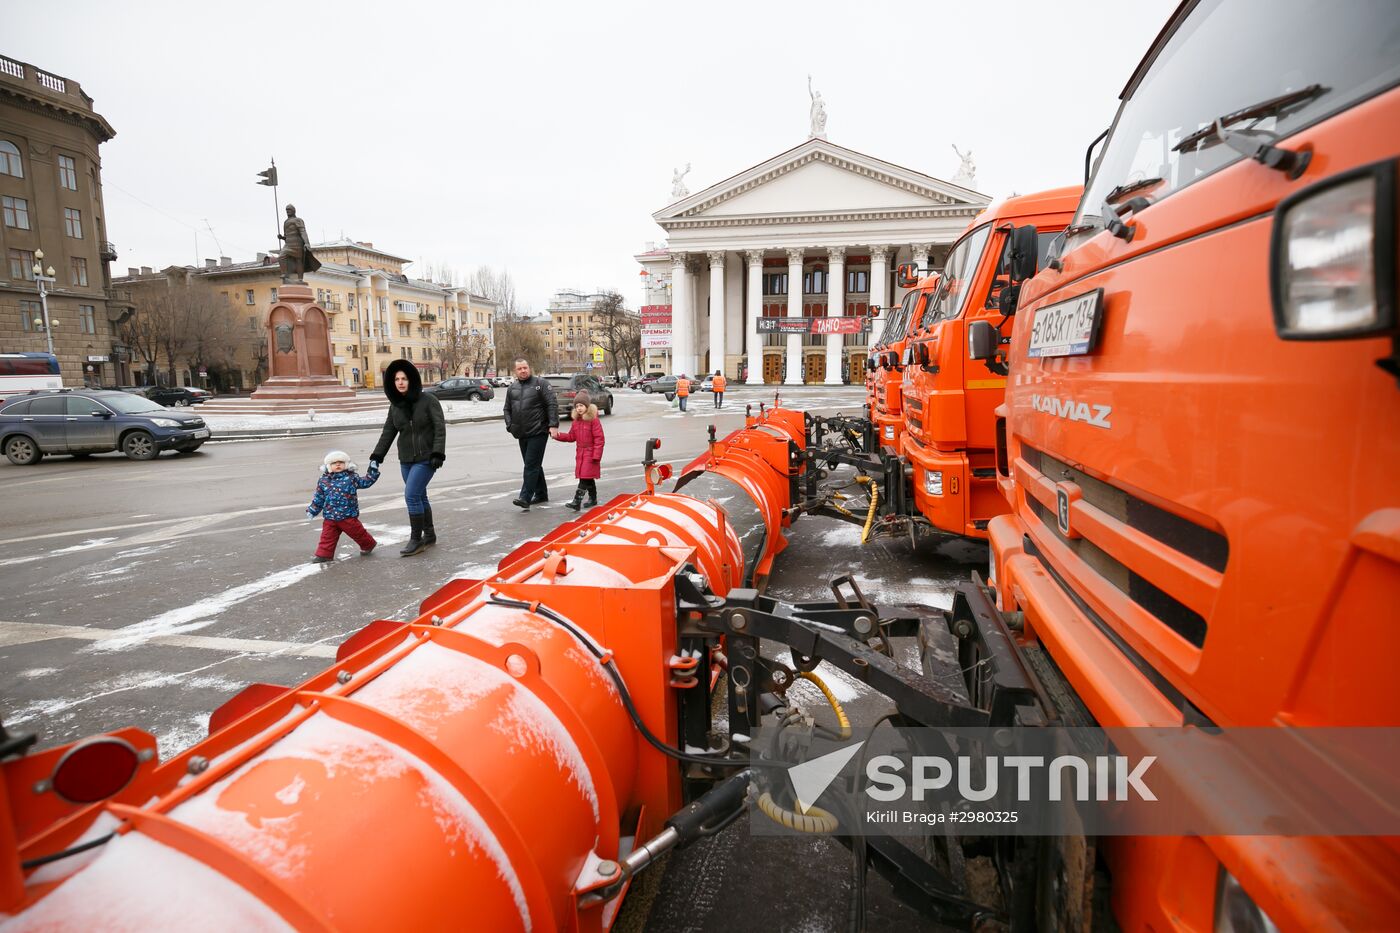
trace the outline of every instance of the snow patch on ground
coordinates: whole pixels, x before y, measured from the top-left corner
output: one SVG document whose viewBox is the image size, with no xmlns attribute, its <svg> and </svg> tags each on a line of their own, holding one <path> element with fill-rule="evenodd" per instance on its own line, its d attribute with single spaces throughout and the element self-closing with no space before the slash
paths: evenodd
<svg viewBox="0 0 1400 933">
<path fill-rule="evenodd" d="M 21 672 L 19 676 L 25 679 L 34 679 L 60 672 L 55 668 L 40 667 L 42 668 L 32 668 Z"/>
<path fill-rule="evenodd" d="M 188 633 L 208 627 L 217 621 L 217 617 L 229 609 L 249 599 L 289 587 L 320 571 L 323 565 L 305 564 L 273 573 L 243 585 L 226 590 L 189 605 L 168 611 L 148 620 L 124 627 L 121 635 L 92 645 L 87 651 L 114 651 L 128 649 L 139 645 L 156 636 Z"/>
<path fill-rule="evenodd" d="M 0 567 L 14 566 L 55 557 L 102 547 L 116 540 L 116 536 L 100 538 L 89 539 L 79 544 L 54 550 L 12 559 L 0 561 Z"/>
<path fill-rule="evenodd" d="M 836 527 L 823 531 L 821 540 L 824 546 L 829 547 L 855 545 L 860 545 L 861 541 L 862 528 L 853 524 L 840 523 Z"/>
</svg>

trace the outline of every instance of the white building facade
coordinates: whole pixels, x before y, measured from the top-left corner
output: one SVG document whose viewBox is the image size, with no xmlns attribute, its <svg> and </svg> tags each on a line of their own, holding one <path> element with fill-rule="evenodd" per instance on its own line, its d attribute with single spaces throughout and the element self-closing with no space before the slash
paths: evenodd
<svg viewBox="0 0 1400 933">
<path fill-rule="evenodd" d="M 670 305 L 670 348 L 645 350 L 648 366 L 686 374 L 722 372 L 747 383 L 836 384 L 862 381 L 872 318 L 879 327 L 878 309 L 897 305 L 905 291 L 895 287 L 895 268 L 912 261 L 922 271 L 940 268 L 950 246 L 991 199 L 979 193 L 814 137 L 799 146 L 659 210 L 652 216 L 668 235 L 667 246 L 635 255 L 642 268 L 644 306 Z M 846 318 L 839 333 L 777 333 L 761 319 L 772 318 Z"/>
</svg>

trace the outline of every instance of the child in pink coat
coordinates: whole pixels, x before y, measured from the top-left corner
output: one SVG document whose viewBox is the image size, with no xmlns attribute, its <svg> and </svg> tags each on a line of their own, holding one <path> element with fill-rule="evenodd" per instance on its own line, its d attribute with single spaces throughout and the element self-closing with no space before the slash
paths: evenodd
<svg viewBox="0 0 1400 933">
<path fill-rule="evenodd" d="M 571 426 L 568 432 L 561 432 L 556 435 L 557 440 L 576 444 L 575 475 L 579 482 L 574 498 L 564 505 L 577 512 L 582 507 L 592 507 L 597 505 L 597 494 L 596 481 L 601 475 L 601 460 L 605 441 L 604 432 L 598 416 L 598 410 L 587 391 L 579 391 L 574 399 Z M 587 502 L 583 501 L 587 493 Z"/>
</svg>

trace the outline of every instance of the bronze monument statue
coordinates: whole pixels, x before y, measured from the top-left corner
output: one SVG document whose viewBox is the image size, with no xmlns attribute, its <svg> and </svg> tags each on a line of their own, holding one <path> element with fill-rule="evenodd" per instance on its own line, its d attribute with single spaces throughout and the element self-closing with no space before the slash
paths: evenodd
<svg viewBox="0 0 1400 933">
<path fill-rule="evenodd" d="M 284 244 L 280 256 L 281 278 L 284 283 L 303 283 L 305 273 L 317 271 L 321 265 L 312 252 L 309 238 L 304 221 L 296 216 L 296 208 L 289 203 L 286 208 L 287 219 L 284 223 L 283 234 L 279 235 Z"/>
</svg>

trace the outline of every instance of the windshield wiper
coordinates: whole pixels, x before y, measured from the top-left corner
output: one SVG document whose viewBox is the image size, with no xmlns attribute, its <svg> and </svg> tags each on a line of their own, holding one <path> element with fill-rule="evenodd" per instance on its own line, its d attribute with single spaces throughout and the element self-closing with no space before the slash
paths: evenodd
<svg viewBox="0 0 1400 933">
<path fill-rule="evenodd" d="M 1107 204 L 1111 204 L 1130 194 L 1148 187 L 1152 187 L 1163 183 L 1164 179 L 1160 177 L 1151 177 L 1118 185 L 1108 192 L 1103 201 Z"/>
<path fill-rule="evenodd" d="M 1229 143 L 1222 130 L 1229 125 L 1242 120 L 1280 114 L 1287 109 L 1311 100 L 1330 90 L 1319 84 L 1314 84 L 1299 90 L 1291 92 L 1251 105 L 1218 118 L 1208 125 L 1186 136 L 1173 147 L 1173 151 L 1181 152 L 1198 148 L 1200 144 L 1213 137 Z"/>
</svg>

